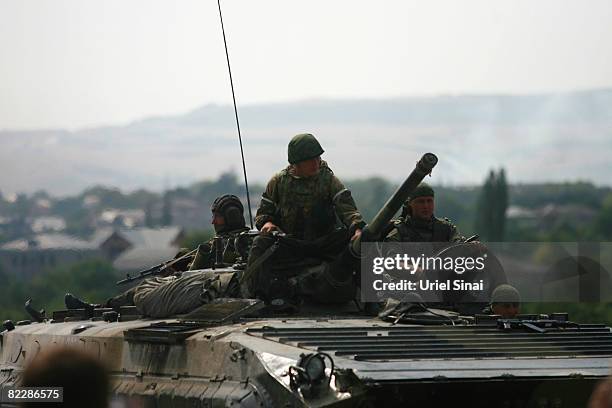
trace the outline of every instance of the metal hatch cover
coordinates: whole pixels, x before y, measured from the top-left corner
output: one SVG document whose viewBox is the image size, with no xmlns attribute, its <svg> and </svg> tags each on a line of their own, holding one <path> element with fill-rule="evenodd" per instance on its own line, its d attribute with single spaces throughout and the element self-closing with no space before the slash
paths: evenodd
<svg viewBox="0 0 612 408">
<path fill-rule="evenodd" d="M 241 317 L 255 312 L 265 307 L 265 303 L 257 299 L 223 298 L 218 298 L 209 303 L 205 304 L 185 315 L 181 316 L 180 321 L 185 322 L 200 322 L 217 325 L 232 323 Z"/>
<path fill-rule="evenodd" d="M 385 326 L 386 336 L 371 336 L 372 327 L 336 327 L 296 328 L 278 327 L 248 328 L 247 333 L 271 340 L 359 361 L 474 359 L 563 358 L 569 359 L 584 358 L 600 358 L 605 361 L 612 355 L 612 334 L 609 328 L 602 325 L 570 325 L 543 332 L 535 332 L 522 327 L 512 330 L 501 330 L 497 327 L 483 326 Z"/>
</svg>

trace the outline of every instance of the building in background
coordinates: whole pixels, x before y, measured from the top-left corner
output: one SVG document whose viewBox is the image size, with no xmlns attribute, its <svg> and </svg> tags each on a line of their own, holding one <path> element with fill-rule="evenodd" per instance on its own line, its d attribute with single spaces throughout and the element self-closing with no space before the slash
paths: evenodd
<svg viewBox="0 0 612 408">
<path fill-rule="evenodd" d="M 99 259 L 105 257 L 101 250 L 87 241 L 60 233 L 42 233 L 27 239 L 21 239 L 9 242 L 0 247 L 0 267 L 5 273 L 19 276 L 25 279 L 29 279 L 46 271 L 62 265 L 68 265 L 88 259 Z"/>
<path fill-rule="evenodd" d="M 50 269 L 92 259 L 104 259 L 113 263 L 118 271 L 138 270 L 171 258 L 177 253 L 181 241 L 186 234 L 181 227 L 166 227 L 157 229 L 147 228 L 123 229 L 104 228 L 95 232 L 92 238 L 88 241 L 61 233 L 43 233 L 35 235 L 28 239 L 20 239 L 6 243 L 0 247 L 0 270 L 28 279 Z"/>
<path fill-rule="evenodd" d="M 180 243 L 185 236 L 184 228 L 174 226 L 159 228 L 109 229 L 103 229 L 96 232 L 91 241 L 107 258 L 112 261 L 115 269 L 124 272 L 138 270 L 160 263 L 173 257 L 178 251 Z"/>
</svg>

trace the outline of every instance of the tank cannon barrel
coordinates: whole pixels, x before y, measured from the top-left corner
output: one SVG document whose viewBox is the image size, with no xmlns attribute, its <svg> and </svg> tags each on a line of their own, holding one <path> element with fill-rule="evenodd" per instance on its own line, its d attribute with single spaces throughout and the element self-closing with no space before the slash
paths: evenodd
<svg viewBox="0 0 612 408">
<path fill-rule="evenodd" d="M 379 211 L 368 225 L 364 229 L 362 236 L 367 240 L 376 240 L 382 238 L 380 235 L 390 221 L 410 195 L 422 181 L 432 170 L 436 165 L 438 161 L 437 156 L 432 153 L 425 153 L 417 163 L 415 168 Z M 360 254 L 360 247 L 361 239 L 357 239 L 351 242 L 351 249 L 354 254 Z"/>
</svg>

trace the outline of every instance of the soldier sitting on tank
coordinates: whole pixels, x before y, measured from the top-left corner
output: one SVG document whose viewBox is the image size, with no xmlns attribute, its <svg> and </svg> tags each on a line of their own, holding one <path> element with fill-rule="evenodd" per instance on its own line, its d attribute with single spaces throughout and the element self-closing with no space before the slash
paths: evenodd
<svg viewBox="0 0 612 408">
<path fill-rule="evenodd" d="M 468 256 L 477 257 L 486 249 L 482 244 L 475 242 L 463 245 L 457 245 L 467 241 L 447 218 L 438 218 L 434 216 L 435 202 L 435 194 L 433 188 L 425 183 L 420 183 L 412 193 L 404 205 L 401 217 L 390 225 L 390 231 L 384 240 L 388 242 L 410 242 L 415 244 L 414 249 L 416 255 L 424 254 L 430 256 L 454 257 L 458 258 Z M 432 292 L 422 293 L 426 298 L 431 299 L 428 304 L 435 307 L 459 311 L 466 314 L 473 314 L 479 312 L 483 306 L 481 301 L 465 291 Z M 466 280 L 481 278 L 471 273 L 457 275 L 445 270 L 420 270 L 416 276 L 433 280 L 438 279 L 442 281 L 458 278 Z M 489 282 L 498 284 L 499 278 L 495 273 Z"/>
<path fill-rule="evenodd" d="M 212 217 L 212 222 L 215 232 L 215 237 L 207 243 L 199 245 L 193 260 L 190 264 L 188 270 L 195 270 L 213 267 L 215 263 L 215 255 L 214 244 L 216 238 L 218 242 L 223 243 L 222 262 L 229 265 L 235 263 L 240 255 L 238 249 L 234 247 L 235 238 L 244 232 L 249 231 L 244 218 L 244 207 L 238 196 L 226 194 L 215 199 L 211 207 Z"/>
<path fill-rule="evenodd" d="M 324 150 L 312 134 L 299 134 L 292 138 L 288 146 L 288 156 L 289 166 L 274 176 L 268 183 L 256 215 L 256 226 L 262 233 L 255 239 L 251 248 L 247 269 L 241 280 L 241 287 L 244 297 L 259 297 L 278 310 L 295 309 L 300 300 L 311 296 L 333 300 L 341 287 L 350 293 L 353 278 L 338 283 L 336 275 L 328 270 L 302 279 L 303 268 L 309 265 L 321 264 L 322 260 L 332 261 L 346 248 L 350 238 L 358 237 L 365 224 L 349 191 L 320 157 Z"/>
<path fill-rule="evenodd" d="M 103 305 L 87 303 L 67 292 L 65 299 L 67 309 L 85 309 L 92 313 L 95 307 L 117 308 L 123 306 L 135 306 L 144 316 L 161 317 L 186 313 L 217 297 L 233 297 L 239 294 L 237 278 L 234 271 L 217 273 L 209 270 L 183 277 L 179 277 L 171 273 L 187 270 L 197 270 L 212 267 L 215 263 L 215 245 L 223 245 L 223 263 L 231 265 L 239 256 L 234 245 L 234 239 L 243 232 L 248 231 L 243 214 L 244 208 L 237 196 L 225 195 L 216 199 L 211 208 L 213 216 L 212 221 L 216 235 L 209 243 L 200 245 L 191 262 L 175 262 L 172 267 L 166 269 L 166 275 L 151 278 L 113 298 L 108 299 Z M 185 261 L 191 257 L 184 257 Z"/>
<path fill-rule="evenodd" d="M 459 232 L 456 227 L 446 218 L 442 219 L 434 216 L 435 203 L 434 196 L 434 191 L 432 187 L 425 183 L 421 183 L 414 191 L 404 205 L 400 219 L 393 224 L 393 229 L 390 231 L 385 240 L 391 242 L 462 242 L 466 240 Z"/>
</svg>

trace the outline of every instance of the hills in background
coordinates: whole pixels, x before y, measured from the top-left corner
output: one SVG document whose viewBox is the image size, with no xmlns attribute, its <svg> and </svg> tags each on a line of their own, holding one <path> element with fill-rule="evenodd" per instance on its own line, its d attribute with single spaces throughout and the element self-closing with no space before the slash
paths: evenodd
<svg viewBox="0 0 612 408">
<path fill-rule="evenodd" d="M 439 185 L 479 185 L 490 168 L 506 167 L 510 182 L 532 183 L 550 181 L 585 180 L 601 185 L 610 185 L 612 145 L 612 90 L 519 96 L 502 95 L 447 96 L 369 100 L 316 100 L 238 107 L 250 180 L 261 183 L 286 165 L 286 145 L 292 135 L 302 132 L 313 132 L 326 149 L 325 158 L 341 178 L 361 178 L 376 175 L 396 182 L 409 173 L 416 160 L 427 151 L 435 152 L 441 160 L 430 181 Z M 55 195 L 75 194 L 92 185 L 116 186 L 124 190 L 143 188 L 156 191 L 205 179 L 212 179 L 229 170 L 242 171 L 232 106 L 207 105 L 184 115 L 150 118 L 126 125 L 86 129 L 70 132 L 62 130 L 0 131 L 0 159 L 4 171 L 0 172 L 0 192 L 5 193 L 44 190 Z"/>
</svg>

